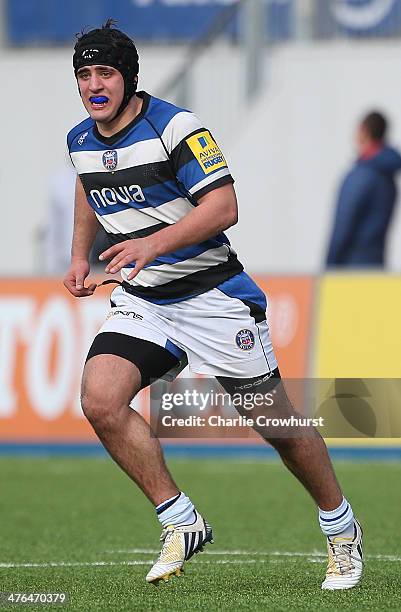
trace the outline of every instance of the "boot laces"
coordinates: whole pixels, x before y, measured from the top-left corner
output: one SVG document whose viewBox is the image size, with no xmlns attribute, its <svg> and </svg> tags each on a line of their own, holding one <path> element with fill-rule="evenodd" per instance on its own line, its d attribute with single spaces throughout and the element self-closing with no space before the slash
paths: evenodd
<svg viewBox="0 0 401 612">
<path fill-rule="evenodd" d="M 168 527 L 163 529 L 160 537 L 160 541 L 163 542 L 167 543 L 171 537 L 174 531 L 174 527 L 173 529 L 170 527 Z"/>
<path fill-rule="evenodd" d="M 360 562 L 361 560 L 357 557 L 352 554 L 352 550 L 353 548 L 352 544 L 329 542 L 329 544 L 335 565 L 335 569 L 329 562 L 328 573 L 335 573 L 336 571 L 343 575 L 351 572 L 355 569 L 355 565 L 354 561 Z"/>
<path fill-rule="evenodd" d="M 160 541 L 164 543 L 163 544 L 159 557 L 158 558 L 159 561 L 161 559 L 174 533 L 175 529 L 175 528 L 168 527 L 163 529 L 160 537 Z"/>
</svg>

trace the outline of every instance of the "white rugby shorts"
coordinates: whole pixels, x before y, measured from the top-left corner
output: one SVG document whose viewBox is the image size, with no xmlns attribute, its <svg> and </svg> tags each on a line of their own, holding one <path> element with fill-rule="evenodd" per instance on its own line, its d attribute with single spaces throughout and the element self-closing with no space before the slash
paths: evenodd
<svg viewBox="0 0 401 612">
<path fill-rule="evenodd" d="M 253 378 L 270 372 L 277 368 L 277 361 L 274 353 L 266 320 L 257 323 L 250 313 L 250 309 L 239 298 L 231 297 L 216 288 L 181 302 L 162 305 L 155 304 L 128 293 L 119 285 L 111 294 L 112 307 L 98 334 L 110 332 L 122 334 L 154 343 L 168 350 L 180 360 L 180 365 L 170 371 L 168 379 L 172 380 L 187 363 L 191 372 L 211 376 L 217 376 L 241 378 Z"/>
</svg>

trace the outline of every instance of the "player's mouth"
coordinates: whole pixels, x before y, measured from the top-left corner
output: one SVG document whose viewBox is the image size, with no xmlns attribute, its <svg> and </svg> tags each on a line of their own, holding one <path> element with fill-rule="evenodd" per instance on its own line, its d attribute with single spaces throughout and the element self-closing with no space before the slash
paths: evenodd
<svg viewBox="0 0 401 612">
<path fill-rule="evenodd" d="M 106 96 L 93 96 L 89 98 L 91 105 L 94 110 L 102 110 L 108 104 L 109 100 Z"/>
</svg>

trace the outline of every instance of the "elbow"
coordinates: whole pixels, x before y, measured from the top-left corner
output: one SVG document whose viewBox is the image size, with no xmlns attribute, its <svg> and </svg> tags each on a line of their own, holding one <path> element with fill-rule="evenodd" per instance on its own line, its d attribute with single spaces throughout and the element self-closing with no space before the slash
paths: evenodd
<svg viewBox="0 0 401 612">
<path fill-rule="evenodd" d="M 228 227 L 230 227 L 236 225 L 238 221 L 238 206 L 237 199 L 235 193 L 233 193 L 233 198 L 231 204 L 229 208 L 229 218 L 228 223 L 229 223 Z"/>
<path fill-rule="evenodd" d="M 223 213 L 221 221 L 224 227 L 222 227 L 222 231 L 227 229 L 237 224 L 238 220 L 238 207 L 236 195 L 231 184 L 226 186 L 221 189 L 226 191 L 228 197 L 225 198 L 224 203 L 224 209 L 222 206 L 222 213 Z"/>
<path fill-rule="evenodd" d="M 225 216 L 223 223 L 222 231 L 227 229 L 237 224 L 238 220 L 238 208 L 236 207 L 231 209 L 230 209 Z"/>
</svg>

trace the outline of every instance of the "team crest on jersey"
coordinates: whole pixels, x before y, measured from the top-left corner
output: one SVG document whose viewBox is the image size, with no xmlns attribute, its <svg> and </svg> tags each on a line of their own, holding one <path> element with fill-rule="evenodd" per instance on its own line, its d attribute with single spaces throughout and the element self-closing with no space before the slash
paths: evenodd
<svg viewBox="0 0 401 612">
<path fill-rule="evenodd" d="M 114 171 L 117 166 L 118 160 L 118 155 L 116 150 L 110 150 L 105 152 L 104 151 L 102 158 L 102 162 L 105 169 L 109 171 Z"/>
<path fill-rule="evenodd" d="M 252 349 L 255 344 L 255 340 L 254 335 L 251 330 L 247 329 L 241 329 L 236 335 L 236 343 L 238 347 L 242 350 L 248 351 Z"/>
</svg>

